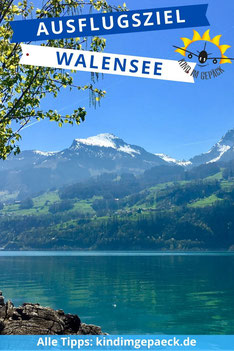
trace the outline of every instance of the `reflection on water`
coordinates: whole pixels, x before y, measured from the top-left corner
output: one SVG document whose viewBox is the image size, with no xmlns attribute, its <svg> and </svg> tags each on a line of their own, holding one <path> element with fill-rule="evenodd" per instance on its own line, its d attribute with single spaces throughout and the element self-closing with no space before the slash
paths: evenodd
<svg viewBox="0 0 234 351">
<path fill-rule="evenodd" d="M 223 254 L 209 255 L 125 255 L 95 255 L 89 254 L 52 256 L 40 254 L 28 256 L 3 256 L 7 253 L 0 253 L 0 287 L 6 298 L 12 299 L 15 305 L 25 302 L 38 302 L 56 309 L 61 308 L 70 313 L 77 313 L 84 322 L 101 325 L 103 330 L 113 334 L 144 334 L 148 333 L 183 334 L 234 334 L 234 255 Z"/>
</svg>

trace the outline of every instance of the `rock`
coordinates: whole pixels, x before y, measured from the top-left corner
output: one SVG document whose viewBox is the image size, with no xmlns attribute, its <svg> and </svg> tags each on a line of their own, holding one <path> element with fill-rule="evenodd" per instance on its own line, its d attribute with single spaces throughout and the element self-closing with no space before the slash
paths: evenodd
<svg viewBox="0 0 234 351">
<path fill-rule="evenodd" d="M 64 315 L 64 311 L 60 309 L 55 312 L 59 313 L 57 314 Z"/>
<path fill-rule="evenodd" d="M 2 306 L 0 306 L 0 319 L 6 318 L 6 305 Z"/>
<path fill-rule="evenodd" d="M 1 319 L 0 322 L 0 335 L 1 333 L 1 332 L 4 328 L 4 323 Z"/>
<path fill-rule="evenodd" d="M 13 303 L 9 300 L 5 305 L 3 297 L 3 305 L 0 306 L 0 335 L 76 335 L 74 334 L 83 335 L 105 335 L 98 326 L 81 323 L 80 319 L 77 315 L 69 314 L 65 314 L 63 310 L 58 310 L 56 311 L 48 307 L 43 307 L 38 304 L 26 303 L 18 307 L 14 307 Z"/>
<path fill-rule="evenodd" d="M 77 334 L 80 328 L 81 323 L 80 318 L 76 315 L 69 314 L 65 314 L 62 318 L 65 324 L 65 330 L 67 330 L 69 335 L 70 334 L 73 332 L 75 332 Z"/>
<path fill-rule="evenodd" d="M 20 307 L 13 309 L 11 303 L 8 307 L 6 312 L 7 318 L 4 319 L 4 328 L 1 332 L 1 334 L 6 335 L 38 335 L 49 334 L 53 335 L 58 334 L 67 334 L 69 329 L 72 335 L 76 333 L 75 329 L 74 332 L 70 327 L 70 319 L 67 321 L 65 317 L 61 318 L 59 314 L 51 308 L 43 307 L 37 304 L 24 304 Z"/>
<path fill-rule="evenodd" d="M 101 327 L 94 325 L 88 325 L 84 323 L 81 323 L 80 328 L 77 334 L 82 335 L 108 335 L 107 333 L 103 333 L 101 329 Z"/>
<path fill-rule="evenodd" d="M 11 301 L 7 301 L 6 306 L 6 316 L 7 318 L 11 318 L 13 316 L 14 312 L 14 306 L 12 302 Z"/>
<path fill-rule="evenodd" d="M 4 298 L 1 294 L 0 296 L 0 306 L 3 306 L 4 304 Z"/>
</svg>

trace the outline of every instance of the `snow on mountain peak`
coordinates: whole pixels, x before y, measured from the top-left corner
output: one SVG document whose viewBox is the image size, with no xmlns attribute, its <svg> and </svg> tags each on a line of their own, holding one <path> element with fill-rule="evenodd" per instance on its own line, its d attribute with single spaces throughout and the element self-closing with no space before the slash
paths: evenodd
<svg viewBox="0 0 234 351">
<path fill-rule="evenodd" d="M 116 149 L 116 145 L 113 140 L 120 139 L 112 134 L 107 133 L 103 133 L 95 136 L 89 137 L 85 139 L 75 139 L 76 142 L 79 143 L 91 146 L 107 147 L 114 148 Z"/>
<path fill-rule="evenodd" d="M 36 154 L 47 157 L 50 156 L 52 156 L 59 152 L 60 151 L 50 151 L 46 152 L 38 150 L 36 150 L 32 151 Z"/>
<path fill-rule="evenodd" d="M 123 145 L 125 146 L 121 146 L 116 150 L 130 154 L 131 156 L 135 156 L 132 154 L 140 154 L 140 151 L 134 149 L 129 145 Z"/>
<path fill-rule="evenodd" d="M 217 151 L 219 154 L 217 157 L 207 162 L 207 164 L 209 163 L 213 163 L 219 161 L 224 154 L 226 152 L 232 147 L 228 145 L 221 145 L 219 142 L 216 146 L 217 147 Z"/>
<path fill-rule="evenodd" d="M 177 160 L 168 156 L 168 155 L 160 153 L 155 153 L 155 155 L 159 157 L 165 161 L 168 162 L 173 163 L 177 163 Z"/>
<path fill-rule="evenodd" d="M 167 155 L 159 153 L 154 154 L 159 157 L 163 160 L 169 163 L 171 163 L 182 166 L 187 166 L 191 164 L 191 162 L 189 161 L 177 161 L 176 159 L 172 158 Z"/>
<path fill-rule="evenodd" d="M 85 139 L 74 139 L 77 144 L 76 148 L 79 148 L 80 144 L 91 146 L 102 147 L 115 149 L 117 151 L 129 154 L 133 157 L 136 156 L 133 154 L 140 154 L 140 151 L 135 149 L 130 145 L 121 140 L 120 138 L 112 134 L 107 133 L 103 133 L 95 136 L 89 137 Z"/>
<path fill-rule="evenodd" d="M 234 144 L 234 129 L 231 129 L 233 130 L 229 130 L 219 141 L 219 142 L 214 145 L 209 151 L 203 154 L 205 156 L 209 155 L 210 154 L 212 158 L 204 163 L 207 163 L 205 164 L 214 163 L 220 161 L 223 157 L 226 152 L 233 148 Z"/>
</svg>

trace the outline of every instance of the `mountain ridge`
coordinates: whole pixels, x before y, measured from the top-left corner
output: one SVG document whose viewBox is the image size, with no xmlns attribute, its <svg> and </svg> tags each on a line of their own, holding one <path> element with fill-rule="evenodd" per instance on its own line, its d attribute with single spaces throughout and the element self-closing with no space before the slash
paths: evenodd
<svg viewBox="0 0 234 351">
<path fill-rule="evenodd" d="M 86 180 L 91 177 L 98 176 L 104 173 L 115 173 L 119 174 L 128 173 L 139 175 L 152 168 L 159 166 L 177 166 L 190 169 L 204 164 L 223 162 L 234 160 L 234 129 L 229 131 L 207 152 L 196 156 L 187 161 L 179 161 L 164 154 L 152 153 L 139 146 L 127 143 L 122 139 L 110 133 L 104 133 L 86 138 L 82 138 L 74 139 L 70 147 L 60 151 L 25 150 L 16 156 L 11 156 L 5 161 L 0 161 L 0 191 L 37 192 L 47 190 L 54 187 L 59 187 L 67 184 L 71 184 Z"/>
<path fill-rule="evenodd" d="M 231 129 L 207 152 L 196 156 L 190 159 L 190 161 L 194 166 L 200 165 L 204 163 L 210 163 L 223 161 L 224 162 L 230 161 L 234 159 L 234 129 Z"/>
<path fill-rule="evenodd" d="M 30 150 L 24 150 L 21 154 L 26 152 L 30 152 L 37 156 L 48 157 L 55 156 L 60 153 L 65 153 L 63 152 L 69 149 L 72 150 L 77 150 L 83 146 L 92 147 L 102 147 L 107 148 L 114 149 L 120 152 L 126 153 L 134 157 L 141 152 L 138 150 L 143 150 L 150 154 L 160 158 L 163 161 L 170 164 L 175 164 L 183 166 L 198 165 L 205 163 L 209 163 L 221 161 L 228 161 L 234 159 L 234 129 L 230 129 L 210 150 L 201 154 L 195 156 L 187 160 L 178 160 L 164 153 L 153 153 L 146 151 L 143 147 L 136 145 L 127 143 L 119 137 L 111 133 L 103 133 L 85 138 L 78 138 L 74 139 L 70 147 L 64 149 L 60 151 L 52 151 Z"/>
</svg>

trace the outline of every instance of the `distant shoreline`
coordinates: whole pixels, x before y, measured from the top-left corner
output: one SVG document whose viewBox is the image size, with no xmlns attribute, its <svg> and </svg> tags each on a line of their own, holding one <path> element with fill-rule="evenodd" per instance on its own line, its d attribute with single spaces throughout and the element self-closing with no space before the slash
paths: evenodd
<svg viewBox="0 0 234 351">
<path fill-rule="evenodd" d="M 199 256 L 214 255 L 230 255 L 230 256 L 234 255 L 234 251 L 222 250 L 217 251 L 201 250 L 196 251 L 192 250 L 180 251 L 162 251 L 140 250 L 130 250 L 132 251 L 126 250 L 0 250 L 0 257 L 9 256 L 173 256 L 177 256 L 184 255 L 182 256 L 191 255 Z"/>
</svg>

